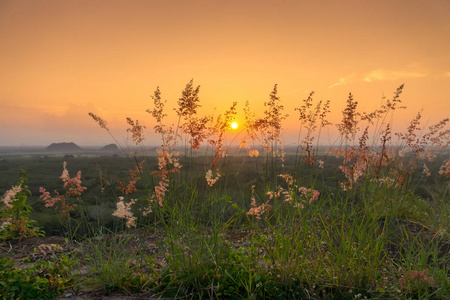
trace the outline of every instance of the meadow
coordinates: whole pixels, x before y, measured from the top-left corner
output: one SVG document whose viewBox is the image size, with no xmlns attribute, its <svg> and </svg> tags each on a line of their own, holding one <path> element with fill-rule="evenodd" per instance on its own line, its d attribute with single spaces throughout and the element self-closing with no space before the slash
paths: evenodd
<svg viewBox="0 0 450 300">
<path fill-rule="evenodd" d="M 450 293 L 450 241 L 449 237 L 450 217 L 450 131 L 447 119 L 425 127 L 421 125 L 421 112 L 416 113 L 405 132 L 392 132 L 390 123 L 396 110 L 406 109 L 401 102 L 402 85 L 373 112 L 361 112 L 350 93 L 339 125 L 327 122 L 329 102 L 315 101 L 313 92 L 293 113 L 299 115 L 299 137 L 296 146 L 285 146 L 282 136 L 285 111 L 275 86 L 268 98 L 263 116 L 254 116 L 248 102 L 245 106 L 245 136 L 238 145 L 230 145 L 227 136 L 235 116 L 237 102 L 219 116 L 197 116 L 200 89 L 189 81 L 174 109 L 179 122 L 170 126 L 164 122 L 169 112 L 158 88 L 152 97 L 154 106 L 147 111 L 154 120 L 154 131 L 161 135 L 161 145 L 157 149 L 145 147 L 145 127 L 137 120 L 127 119 L 130 145 L 121 145 L 120 153 L 81 153 L 69 159 L 62 154 L 47 155 L 42 153 L 0 155 L 1 217 L 0 233 L 1 243 L 0 295 L 5 299 L 23 299 L 85 296 L 120 295 L 125 298 L 229 299 L 445 299 Z M 339 143 L 329 146 L 320 146 L 321 130 L 327 126 L 336 126 L 340 134 Z M 109 134 L 107 122 L 95 114 L 89 114 Z"/>
</svg>

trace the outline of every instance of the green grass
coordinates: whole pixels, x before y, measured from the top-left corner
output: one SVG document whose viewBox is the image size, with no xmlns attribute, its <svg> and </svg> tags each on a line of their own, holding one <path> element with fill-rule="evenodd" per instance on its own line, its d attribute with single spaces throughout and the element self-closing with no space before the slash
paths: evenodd
<svg viewBox="0 0 450 300">
<path fill-rule="evenodd" d="M 247 172 L 226 174 L 212 187 L 208 187 L 199 175 L 190 179 L 172 187 L 165 199 L 164 206 L 154 205 L 151 215 L 139 217 L 139 228 L 152 228 L 158 232 L 157 250 L 150 255 L 143 246 L 134 245 L 129 240 L 141 236 L 132 230 L 121 233 L 121 220 L 111 216 L 113 206 L 107 215 L 114 225 L 104 234 L 106 224 L 112 224 L 100 219 L 102 215 L 91 213 L 90 222 L 96 225 L 82 248 L 72 245 L 84 259 L 73 259 L 71 273 L 60 274 L 66 282 L 82 268 L 88 271 L 78 277 L 78 283 L 73 289 L 105 294 L 118 293 L 152 293 L 167 297 L 222 298 L 275 298 L 352 299 L 360 294 L 372 298 L 403 298 L 442 299 L 449 292 L 448 267 L 450 261 L 447 213 L 450 205 L 440 182 L 424 185 L 431 197 L 424 198 L 422 189 L 402 189 L 383 186 L 367 179 L 353 190 L 345 192 L 339 189 L 333 170 L 314 170 L 315 178 L 302 174 L 299 181 L 315 183 L 314 188 L 322 190 L 321 198 L 301 208 L 284 201 L 271 202 L 273 208 L 259 219 L 246 214 L 250 207 L 250 186 L 254 184 L 259 203 L 265 201 L 267 190 L 274 190 L 276 186 L 268 180 L 248 177 L 250 173 L 246 167 Z M 44 227 L 52 211 L 38 213 L 45 217 L 37 225 Z M 74 223 L 86 220 L 73 214 Z M 410 276 L 425 269 L 426 275 Z M 319 179 L 328 175 L 332 177 L 321 183 Z M 140 200 L 140 206 L 145 206 L 145 198 Z M 53 293 L 60 293 L 58 289 L 53 288 Z M 99 207 L 89 203 L 91 209 Z M 38 288 L 37 283 L 29 282 L 33 286 Z"/>
</svg>

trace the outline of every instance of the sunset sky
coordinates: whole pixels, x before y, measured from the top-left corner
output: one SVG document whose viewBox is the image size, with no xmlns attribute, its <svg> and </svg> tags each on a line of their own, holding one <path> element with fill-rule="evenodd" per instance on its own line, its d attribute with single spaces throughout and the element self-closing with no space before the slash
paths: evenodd
<svg viewBox="0 0 450 300">
<path fill-rule="evenodd" d="M 314 90 L 316 100 L 331 100 L 331 122 L 337 123 L 350 91 L 362 110 L 370 111 L 380 105 L 382 97 L 391 98 L 397 87 L 404 83 L 405 88 L 401 98 L 408 109 L 394 116 L 394 130 L 404 128 L 420 109 L 424 109 L 424 123 L 433 123 L 450 116 L 450 0 L 339 0 L 334 1 L 268 0 L 193 0 L 187 1 L 165 0 L 96 0 L 78 1 L 0 0 L 0 146 L 19 145 L 47 145 L 53 142 L 74 142 L 80 145 L 103 145 L 114 141 L 87 114 L 93 112 L 106 120 L 120 142 L 126 134 L 126 117 L 140 120 L 146 127 L 147 144 L 160 144 L 151 133 L 154 121 L 145 111 L 152 106 L 150 95 L 159 86 L 170 110 L 169 123 L 176 123 L 173 109 L 185 86 L 191 79 L 200 87 L 201 115 L 222 114 L 234 101 L 238 102 L 238 123 L 243 121 L 243 105 L 248 100 L 257 114 L 263 112 L 263 103 L 268 100 L 274 84 L 278 84 L 278 93 L 289 117 L 285 123 L 285 138 L 294 137 L 298 129 L 296 108 Z"/>
</svg>

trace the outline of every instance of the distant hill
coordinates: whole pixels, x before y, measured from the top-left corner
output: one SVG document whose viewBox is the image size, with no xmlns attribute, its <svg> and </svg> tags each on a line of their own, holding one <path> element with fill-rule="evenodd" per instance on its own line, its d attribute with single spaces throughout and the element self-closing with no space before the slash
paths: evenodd
<svg viewBox="0 0 450 300">
<path fill-rule="evenodd" d="M 74 143 L 72 142 L 66 143 L 68 142 L 64 142 L 60 143 L 53 143 L 47 147 L 44 149 L 48 151 L 67 152 L 78 151 L 82 151 L 83 149 Z"/>
<path fill-rule="evenodd" d="M 109 144 L 100 149 L 100 151 L 106 151 L 111 152 L 118 151 L 119 149 L 117 145 L 115 144 Z"/>
</svg>

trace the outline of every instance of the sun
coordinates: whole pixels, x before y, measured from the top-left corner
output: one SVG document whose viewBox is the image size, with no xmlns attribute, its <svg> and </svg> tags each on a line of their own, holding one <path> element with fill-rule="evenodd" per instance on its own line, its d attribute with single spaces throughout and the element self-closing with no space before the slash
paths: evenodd
<svg viewBox="0 0 450 300">
<path fill-rule="evenodd" d="M 236 129 L 238 128 L 239 124 L 236 122 L 231 122 L 231 128 L 235 130 Z"/>
</svg>

